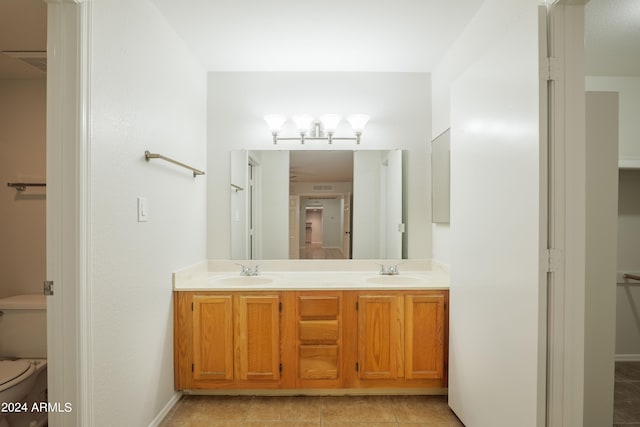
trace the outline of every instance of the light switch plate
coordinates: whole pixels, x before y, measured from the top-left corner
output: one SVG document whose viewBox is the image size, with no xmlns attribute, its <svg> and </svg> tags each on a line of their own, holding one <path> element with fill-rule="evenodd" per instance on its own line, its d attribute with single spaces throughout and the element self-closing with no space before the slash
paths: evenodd
<svg viewBox="0 0 640 427">
<path fill-rule="evenodd" d="M 139 197 L 137 198 L 138 216 L 138 222 L 147 222 L 149 219 L 149 206 L 147 198 L 143 197 Z"/>
</svg>

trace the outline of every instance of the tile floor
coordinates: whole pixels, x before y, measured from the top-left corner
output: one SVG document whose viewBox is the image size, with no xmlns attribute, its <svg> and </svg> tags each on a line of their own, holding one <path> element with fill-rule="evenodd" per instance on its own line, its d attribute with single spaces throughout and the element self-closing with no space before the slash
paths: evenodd
<svg viewBox="0 0 640 427">
<path fill-rule="evenodd" d="M 343 252 L 338 248 L 323 248 L 321 243 L 306 243 L 305 247 L 300 248 L 299 257 L 301 259 L 345 259 Z"/>
<path fill-rule="evenodd" d="M 465 427 L 447 406 L 447 396 L 327 396 L 319 397 L 305 396 L 285 397 L 233 396 L 192 396 L 184 395 L 162 422 L 161 427 L 343 427 Z M 613 427 L 640 427 L 640 362 L 617 362 L 615 368 L 615 386 Z"/>
<path fill-rule="evenodd" d="M 162 423 L 161 427 L 287 427 L 455 427 L 465 427 L 447 406 L 447 396 L 324 396 L 320 397 L 308 396 L 279 397 L 241 396 L 185 396 L 174 407 Z"/>
<path fill-rule="evenodd" d="M 615 369 L 614 413 L 614 418 L 613 423 L 614 427 L 629 427 L 633 426 L 640 427 L 640 362 L 616 362 Z"/>
</svg>

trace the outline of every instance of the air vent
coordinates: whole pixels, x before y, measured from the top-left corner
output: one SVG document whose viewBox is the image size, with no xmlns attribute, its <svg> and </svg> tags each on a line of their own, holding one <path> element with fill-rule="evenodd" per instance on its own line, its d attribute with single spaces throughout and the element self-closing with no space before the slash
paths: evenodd
<svg viewBox="0 0 640 427">
<path fill-rule="evenodd" d="M 313 185 L 313 191 L 333 191 L 333 186 L 331 185 Z"/>
<path fill-rule="evenodd" d="M 47 60 L 46 51 L 2 51 L 2 53 L 8 56 L 19 60 L 25 63 L 46 73 L 47 69 Z"/>
</svg>

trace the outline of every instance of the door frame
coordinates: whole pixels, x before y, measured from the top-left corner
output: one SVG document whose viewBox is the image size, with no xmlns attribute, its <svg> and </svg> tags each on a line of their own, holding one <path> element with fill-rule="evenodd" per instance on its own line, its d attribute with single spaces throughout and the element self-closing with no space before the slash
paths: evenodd
<svg viewBox="0 0 640 427">
<path fill-rule="evenodd" d="M 47 56 L 48 60 L 47 83 L 47 232 L 47 280 L 54 281 L 54 295 L 47 297 L 48 401 L 72 404 L 72 412 L 49 412 L 49 425 L 53 427 L 82 425 L 90 426 L 92 422 L 92 350 L 91 303 L 90 174 L 91 161 L 90 144 L 90 101 L 91 3 L 86 0 L 47 0 Z"/>
<path fill-rule="evenodd" d="M 548 281 L 547 374 L 547 426 L 564 426 L 583 425 L 584 399 L 585 273 L 585 235 L 586 169 L 584 59 L 584 6 L 589 0 L 552 0 L 548 7 L 548 49 L 550 77 L 549 94 L 549 166 L 548 177 L 549 205 L 548 262 L 549 266 Z"/>
</svg>

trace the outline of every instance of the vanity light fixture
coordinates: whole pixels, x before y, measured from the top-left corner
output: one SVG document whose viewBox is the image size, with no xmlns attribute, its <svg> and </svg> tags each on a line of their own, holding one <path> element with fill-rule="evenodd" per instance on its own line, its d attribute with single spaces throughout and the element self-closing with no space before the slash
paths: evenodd
<svg viewBox="0 0 640 427">
<path fill-rule="evenodd" d="M 326 140 L 331 145 L 334 140 L 347 141 L 354 141 L 360 145 L 361 134 L 370 118 L 367 114 L 357 114 L 351 115 L 346 118 L 355 133 L 355 137 L 335 137 L 334 134 L 342 118 L 339 114 L 326 114 L 317 119 L 307 114 L 299 114 L 291 117 L 300 136 L 298 137 L 283 137 L 279 136 L 279 132 L 288 119 L 285 116 L 277 114 L 269 114 L 264 116 L 264 119 L 271 131 L 274 145 L 279 141 L 288 140 L 299 140 L 302 145 L 308 140 Z M 310 136 L 307 135 L 311 132 Z"/>
</svg>

